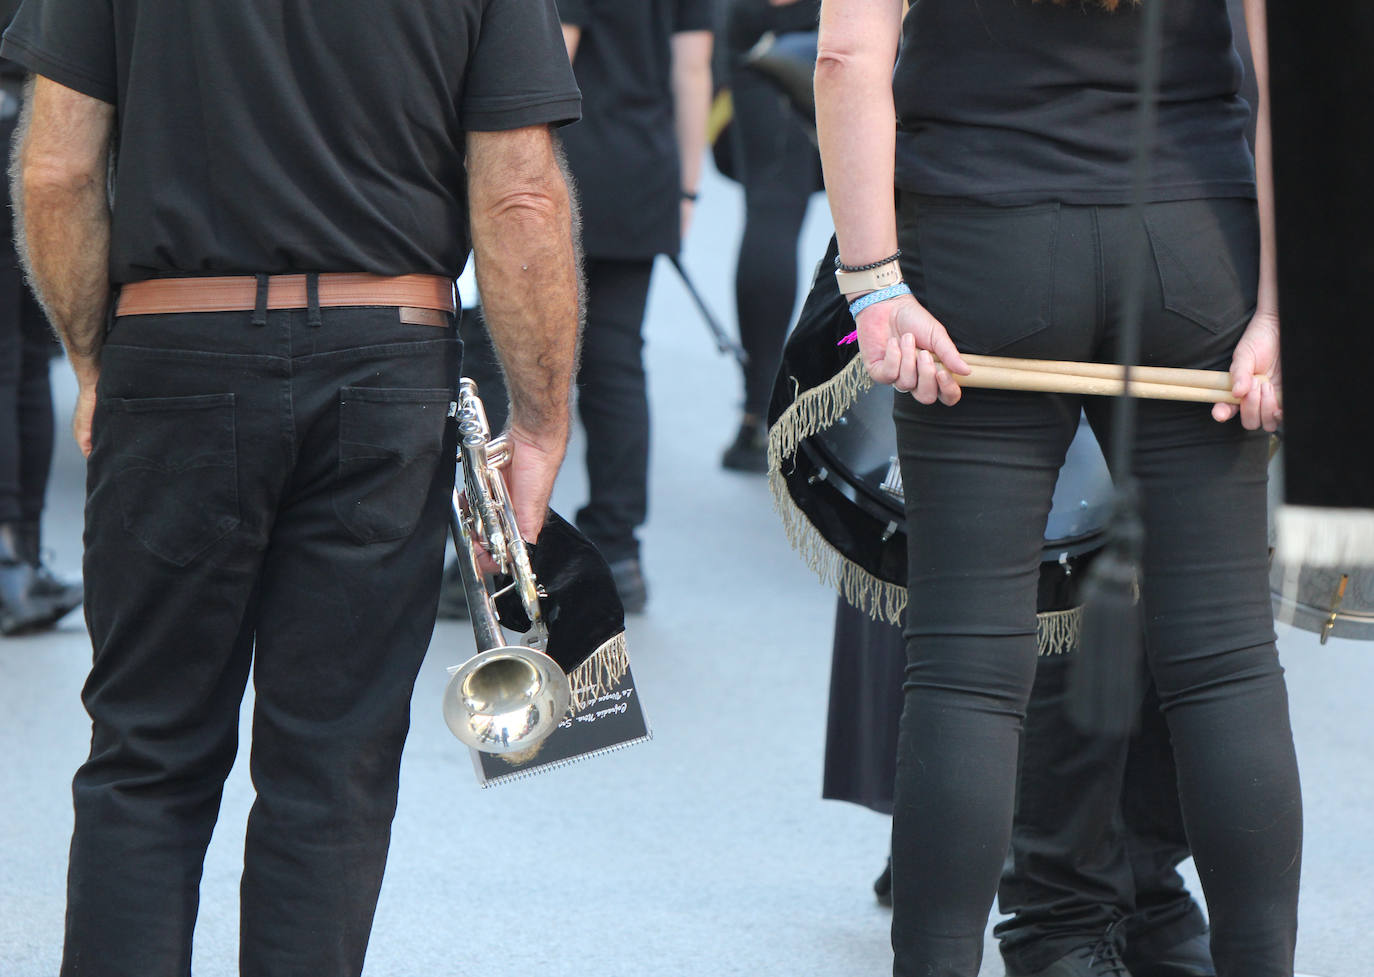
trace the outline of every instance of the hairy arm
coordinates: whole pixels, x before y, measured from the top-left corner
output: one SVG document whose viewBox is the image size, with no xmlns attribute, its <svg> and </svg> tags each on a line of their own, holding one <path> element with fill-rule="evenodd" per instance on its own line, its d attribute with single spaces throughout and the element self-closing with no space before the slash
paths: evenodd
<svg viewBox="0 0 1374 977">
<path fill-rule="evenodd" d="M 533 541 L 541 525 L 569 433 L 571 387 L 576 365 L 580 327 L 580 274 L 574 202 L 554 138 L 546 126 L 537 126 L 499 132 L 470 132 L 467 136 L 468 196 L 477 281 L 487 325 L 504 370 L 510 399 L 510 434 L 516 451 L 507 478 L 523 536 Z"/>
<path fill-rule="evenodd" d="M 49 319 L 63 342 L 80 386 L 73 432 L 85 455 L 90 452 L 90 426 L 110 292 L 108 265 L 110 237 L 110 205 L 107 183 L 115 107 L 40 76 L 30 81 L 11 166 L 19 250 L 27 275 Z"/>
<path fill-rule="evenodd" d="M 674 33 L 672 40 L 672 88 L 674 101 L 675 127 L 679 150 L 681 189 L 686 193 L 695 194 L 699 186 L 706 141 L 707 123 L 711 104 L 712 86 L 710 63 L 714 37 L 710 31 L 695 30 Z M 684 238 L 689 228 L 693 210 L 692 200 L 683 198 L 681 233 Z"/>
</svg>

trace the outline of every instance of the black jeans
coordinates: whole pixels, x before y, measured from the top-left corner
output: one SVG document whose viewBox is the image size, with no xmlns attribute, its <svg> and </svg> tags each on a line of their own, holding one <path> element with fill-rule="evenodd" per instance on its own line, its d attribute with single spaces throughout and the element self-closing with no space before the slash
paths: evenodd
<svg viewBox="0 0 1374 977">
<path fill-rule="evenodd" d="M 577 383 L 579 415 L 586 433 L 586 463 L 590 499 L 576 514 L 576 525 L 594 543 L 609 562 L 638 557 L 639 544 L 634 531 L 647 519 L 650 424 L 646 375 L 643 363 L 642 326 L 653 264 L 652 259 L 622 260 L 587 258 L 585 265 L 587 288 L 587 311 Z"/>
<path fill-rule="evenodd" d="M 1110 459 L 1109 400 L 970 389 L 957 407 L 923 406 L 904 394 L 894 399 L 909 531 L 908 666 L 899 747 L 894 822 L 894 972 L 901 977 L 973 977 L 979 970 L 983 932 L 1010 840 L 1020 730 L 1036 669 L 1035 602 L 1044 527 L 1055 479 L 1083 408 Z M 1172 738 L 1184 819 L 1211 912 L 1213 952 L 1221 977 L 1290 977 L 1292 973 L 1301 837 L 1301 801 L 1283 680 L 1274 645 L 1267 581 L 1265 435 L 1214 422 L 1205 406 L 1144 401 L 1133 456 L 1147 530 L 1142 583 L 1147 661 Z M 907 280 L 964 351 L 1057 359 L 1110 360 L 1121 320 L 1122 284 L 1142 235 L 1147 235 L 1157 268 L 1146 297 L 1143 363 L 1223 370 L 1254 306 L 1258 258 L 1257 219 L 1251 200 L 1200 200 L 1150 205 L 1142 227 L 1124 207 L 1041 206 L 1001 208 L 903 195 L 899 238 Z"/>
<path fill-rule="evenodd" d="M 445 418 L 460 360 L 454 331 L 400 323 L 395 308 L 325 309 L 316 327 L 304 311 L 271 311 L 265 325 L 252 325 L 250 313 L 126 317 L 116 322 L 105 345 L 89 466 L 85 542 L 86 611 L 95 657 L 82 697 L 94 723 L 90 757 L 74 779 L 75 827 L 70 856 L 64 977 L 187 977 L 203 859 L 238 742 L 240 702 L 252 664 L 255 693 L 250 771 L 257 794 L 248 822 L 241 893 L 240 972 L 247 977 L 341 977 L 360 973 L 386 856 L 413 683 L 432 634 L 441 572 L 456 445 Z"/>
<path fill-rule="evenodd" d="M 1152 686 L 1141 705 L 1139 727 L 1129 736 L 1096 735 L 1079 731 L 1068 718 L 1069 675 L 1076 662 L 1074 653 L 1040 656 L 1024 723 L 1010 857 L 998 890 L 1000 910 L 1012 917 L 996 927 L 1003 959 L 1018 972 L 1037 972 L 1079 946 L 1094 943 L 1122 919 L 1127 945 L 1151 957 L 1207 930 L 1207 924 L 1175 869 L 1190 854 L 1177 796 L 1177 778 L 1168 731 Z"/>
</svg>

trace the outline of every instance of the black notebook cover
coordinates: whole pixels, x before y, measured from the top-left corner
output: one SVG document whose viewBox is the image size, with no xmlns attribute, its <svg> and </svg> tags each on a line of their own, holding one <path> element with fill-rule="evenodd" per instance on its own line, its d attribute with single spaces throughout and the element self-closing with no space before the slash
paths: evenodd
<svg viewBox="0 0 1374 977">
<path fill-rule="evenodd" d="M 537 774 L 573 763 L 585 758 L 610 752 L 650 739 L 652 734 L 640 704 L 632 673 L 627 666 L 626 672 L 614 689 L 586 707 L 568 716 L 541 744 L 533 756 L 523 759 L 471 750 L 478 780 L 484 788 Z"/>
</svg>

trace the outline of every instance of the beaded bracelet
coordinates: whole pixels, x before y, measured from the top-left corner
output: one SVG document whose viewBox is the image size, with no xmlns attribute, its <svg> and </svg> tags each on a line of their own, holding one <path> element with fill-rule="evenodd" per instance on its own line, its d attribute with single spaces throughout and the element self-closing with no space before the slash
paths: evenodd
<svg viewBox="0 0 1374 977">
<path fill-rule="evenodd" d="M 899 282 L 893 285 L 868 293 L 850 303 L 849 310 L 851 317 L 857 318 L 859 313 L 870 306 L 899 296 L 912 294 L 905 282 Z"/>
<path fill-rule="evenodd" d="M 894 254 L 881 260 L 857 266 L 852 266 L 844 264 L 841 260 L 838 253 L 834 259 L 834 266 L 837 270 L 845 272 L 861 272 L 876 269 L 899 259 L 902 253 L 899 248 Z"/>
</svg>

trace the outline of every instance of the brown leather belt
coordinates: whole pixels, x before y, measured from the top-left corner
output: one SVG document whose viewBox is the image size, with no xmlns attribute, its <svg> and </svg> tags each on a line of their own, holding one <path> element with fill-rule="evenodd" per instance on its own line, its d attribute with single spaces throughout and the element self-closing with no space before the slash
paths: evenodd
<svg viewBox="0 0 1374 977">
<path fill-rule="evenodd" d="M 255 310 L 257 300 L 257 279 L 251 275 L 182 278 L 160 278 L 126 284 L 121 288 L 116 308 L 116 316 Z M 377 306 L 425 309 L 452 313 L 456 311 L 453 280 L 439 276 L 418 274 L 390 277 L 361 273 L 320 273 L 318 295 L 320 307 Z M 305 274 L 271 276 L 268 280 L 267 309 L 304 309 L 309 307 Z"/>
</svg>

